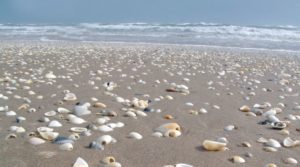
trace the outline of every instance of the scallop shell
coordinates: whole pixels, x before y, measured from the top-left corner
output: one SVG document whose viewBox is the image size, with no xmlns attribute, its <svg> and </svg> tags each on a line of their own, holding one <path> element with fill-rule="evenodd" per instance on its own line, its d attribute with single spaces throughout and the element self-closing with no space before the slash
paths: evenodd
<svg viewBox="0 0 300 167">
<path fill-rule="evenodd" d="M 281 146 L 281 145 L 277 140 L 273 139 L 269 139 L 265 144 L 267 146 L 273 147 L 276 148 L 280 148 Z"/>
<path fill-rule="evenodd" d="M 102 136 L 98 138 L 97 138 L 96 142 L 101 144 L 102 145 L 106 145 L 111 143 L 115 143 L 116 141 L 114 138 L 109 135 L 104 135 Z"/>
<path fill-rule="evenodd" d="M 56 115 L 56 112 L 54 111 L 49 111 L 43 114 L 46 116 L 51 117 Z"/>
<path fill-rule="evenodd" d="M 88 163 L 83 159 L 80 157 L 79 156 L 73 166 L 74 167 L 89 167 Z"/>
<path fill-rule="evenodd" d="M 104 157 L 102 160 L 102 163 L 106 164 L 110 164 L 116 162 L 115 158 L 111 156 L 106 156 L 108 157 Z"/>
<path fill-rule="evenodd" d="M 56 139 L 54 138 L 58 137 L 59 133 L 57 132 L 51 132 L 47 131 L 49 132 L 39 132 L 39 134 L 43 139 L 50 140 L 50 141 Z"/>
<path fill-rule="evenodd" d="M 39 145 L 45 143 L 45 140 L 44 140 L 40 138 L 34 137 L 30 137 L 32 138 L 29 138 L 28 142 L 31 144 L 35 145 Z"/>
<path fill-rule="evenodd" d="M 165 133 L 164 134 L 165 137 L 179 137 L 181 134 L 181 132 L 177 130 L 172 129 L 170 130 L 169 130 Z"/>
<path fill-rule="evenodd" d="M 168 131 L 170 130 L 174 130 L 181 131 L 181 129 L 179 125 L 180 124 L 175 123 L 168 123 L 164 124 L 160 126 L 155 130 L 158 131 L 164 134 Z"/>
<path fill-rule="evenodd" d="M 203 145 L 204 148 L 209 151 L 222 151 L 226 149 L 226 145 L 228 144 L 220 142 L 209 140 L 205 140 L 202 145 Z"/>
<path fill-rule="evenodd" d="M 69 151 L 73 150 L 73 144 L 71 143 L 63 143 L 65 144 L 61 144 L 59 147 L 59 149 L 65 151 Z"/>
<path fill-rule="evenodd" d="M 234 156 L 230 158 L 230 162 L 231 161 L 234 163 L 245 163 L 246 162 L 245 159 L 239 156 Z"/>
<path fill-rule="evenodd" d="M 55 120 L 52 120 L 48 125 L 48 127 L 61 127 L 62 125 L 59 121 Z"/>
<path fill-rule="evenodd" d="M 132 138 L 139 140 L 140 140 L 144 137 L 142 135 L 136 132 L 131 132 L 130 134 L 129 132 L 129 137 Z"/>
<path fill-rule="evenodd" d="M 288 137 L 284 139 L 283 142 L 283 146 L 286 147 L 292 147 L 299 146 L 300 145 L 300 141 L 299 140 L 295 140 L 295 141 L 290 138 L 290 137 Z"/>
<path fill-rule="evenodd" d="M 87 131 L 87 128 L 79 127 L 73 127 L 69 129 L 71 130 L 69 131 L 77 133 L 82 133 Z"/>
</svg>

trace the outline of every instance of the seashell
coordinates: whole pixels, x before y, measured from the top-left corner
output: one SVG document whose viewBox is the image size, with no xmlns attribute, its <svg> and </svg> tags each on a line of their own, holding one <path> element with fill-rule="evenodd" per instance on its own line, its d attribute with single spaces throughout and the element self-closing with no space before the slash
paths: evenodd
<svg viewBox="0 0 300 167">
<path fill-rule="evenodd" d="M 157 137 L 159 138 L 163 136 L 164 135 L 160 132 L 154 132 L 152 135 L 152 136 Z"/>
<path fill-rule="evenodd" d="M 251 110 L 249 106 L 245 105 L 239 108 L 239 110 L 243 112 L 250 112 L 250 110 Z"/>
<path fill-rule="evenodd" d="M 39 145 L 45 143 L 45 140 L 35 137 L 30 137 L 32 138 L 29 138 L 28 142 L 31 144 L 35 145 Z"/>
<path fill-rule="evenodd" d="M 87 131 L 87 128 L 79 127 L 73 127 L 69 129 L 71 130 L 69 131 L 77 133 L 82 133 Z"/>
<path fill-rule="evenodd" d="M 104 150 L 104 146 L 101 144 L 94 141 L 90 143 L 88 147 L 94 149 Z"/>
<path fill-rule="evenodd" d="M 284 135 L 289 135 L 290 134 L 289 130 L 283 129 L 279 131 L 279 134 Z"/>
<path fill-rule="evenodd" d="M 59 149 L 65 151 L 69 151 L 73 150 L 73 144 L 71 143 L 63 143 L 65 144 L 61 144 L 59 147 Z"/>
<path fill-rule="evenodd" d="M 168 114 L 169 115 L 165 115 L 164 118 L 165 119 L 169 119 L 167 120 L 174 119 L 174 117 L 173 116 Z"/>
<path fill-rule="evenodd" d="M 258 140 L 257 138 L 257 142 L 261 143 L 265 143 L 269 141 L 268 140 L 262 137 L 261 136 Z"/>
<path fill-rule="evenodd" d="M 30 107 L 29 104 L 23 104 L 17 108 L 19 109 L 17 110 L 25 110 L 29 108 Z"/>
<path fill-rule="evenodd" d="M 281 146 L 281 145 L 277 140 L 273 139 L 269 139 L 265 144 L 267 146 L 273 147 L 276 148 L 280 148 Z"/>
<path fill-rule="evenodd" d="M 16 112 L 13 111 L 9 111 L 4 114 L 9 117 L 12 116 L 16 116 L 17 115 Z"/>
<path fill-rule="evenodd" d="M 208 111 L 204 108 L 201 108 L 199 111 L 199 113 L 204 114 L 208 113 L 206 112 Z"/>
<path fill-rule="evenodd" d="M 16 136 L 18 135 L 12 133 L 8 134 L 5 138 L 5 140 L 12 139 L 14 139 L 18 137 Z"/>
<path fill-rule="evenodd" d="M 76 133 L 72 133 L 74 134 L 71 134 L 68 138 L 74 141 L 75 141 L 80 139 L 80 135 Z"/>
<path fill-rule="evenodd" d="M 116 123 L 109 123 L 105 125 L 113 129 L 116 128 L 117 124 L 116 126 Z"/>
<path fill-rule="evenodd" d="M 274 115 L 271 115 L 267 116 L 268 121 L 271 122 L 282 122 Z"/>
<path fill-rule="evenodd" d="M 19 123 L 26 120 L 26 118 L 21 116 L 19 116 L 16 118 L 16 122 Z"/>
<path fill-rule="evenodd" d="M 273 163 L 268 163 L 270 164 L 267 164 L 263 167 L 277 167 L 277 165 Z"/>
<path fill-rule="evenodd" d="M 77 100 L 77 98 L 75 94 L 73 93 L 66 93 L 63 99 L 65 101 L 73 101 Z"/>
<path fill-rule="evenodd" d="M 179 137 L 181 134 L 181 132 L 177 130 L 171 129 L 169 130 L 165 133 L 164 134 L 165 137 Z"/>
<path fill-rule="evenodd" d="M 102 163 L 106 164 L 110 164 L 116 162 L 115 158 L 111 156 L 106 156 L 108 157 L 104 157 L 102 160 Z"/>
<path fill-rule="evenodd" d="M 130 111 L 128 111 L 124 114 L 126 115 L 124 116 L 131 117 L 135 118 L 137 116 L 134 112 Z"/>
<path fill-rule="evenodd" d="M 84 104 L 85 105 L 76 105 L 74 108 L 74 113 L 73 111 L 74 115 L 79 116 L 87 115 L 91 114 L 91 111 L 87 109 L 89 108 Z"/>
<path fill-rule="evenodd" d="M 49 122 L 51 120 L 47 117 L 42 117 L 37 121 L 42 122 Z"/>
<path fill-rule="evenodd" d="M 43 139 L 50 140 L 50 141 L 56 139 L 54 138 L 58 137 L 59 133 L 57 132 L 52 132 L 46 131 L 48 132 L 39 132 L 39 134 Z"/>
<path fill-rule="evenodd" d="M 271 147 L 263 147 L 263 150 L 267 152 L 277 152 L 278 151 L 277 148 Z"/>
<path fill-rule="evenodd" d="M 299 162 L 297 160 L 291 157 L 287 158 L 283 160 L 286 164 L 291 164 L 295 165 Z"/>
<path fill-rule="evenodd" d="M 112 117 L 116 117 L 117 116 L 117 112 L 113 111 L 109 111 L 104 114 L 106 116 Z"/>
<path fill-rule="evenodd" d="M 30 108 L 28 111 L 29 113 L 36 112 L 36 109 L 34 108 Z"/>
<path fill-rule="evenodd" d="M 194 167 L 192 165 L 180 163 L 178 164 L 176 164 L 175 167 Z"/>
<path fill-rule="evenodd" d="M 26 132 L 25 128 L 21 127 L 17 127 L 15 131 L 17 133 L 22 133 Z"/>
<path fill-rule="evenodd" d="M 43 114 L 46 116 L 51 117 L 56 115 L 56 112 L 54 111 L 49 111 Z"/>
<path fill-rule="evenodd" d="M 103 167 L 122 167 L 122 165 L 118 162 L 112 162 L 114 163 L 107 164 Z"/>
<path fill-rule="evenodd" d="M 103 103 L 99 102 L 95 102 L 97 103 L 94 103 L 93 107 L 98 108 L 106 108 L 107 106 Z"/>
<path fill-rule="evenodd" d="M 59 121 L 55 120 L 52 120 L 48 125 L 48 127 L 62 127 L 62 125 Z"/>
<path fill-rule="evenodd" d="M 122 122 L 117 122 L 116 125 L 117 128 L 120 128 L 125 126 L 126 125 Z"/>
<path fill-rule="evenodd" d="M 82 124 L 87 122 L 83 119 L 75 116 L 76 117 L 72 117 L 68 120 L 73 124 L 77 124 L 76 125 Z"/>
<path fill-rule="evenodd" d="M 227 131 L 231 131 L 235 129 L 235 126 L 233 125 L 229 125 L 225 127 L 224 130 Z"/>
<path fill-rule="evenodd" d="M 138 110 L 136 111 L 136 115 L 144 117 L 148 116 L 147 115 L 145 112 Z"/>
<path fill-rule="evenodd" d="M 38 130 L 36 131 L 41 132 L 53 132 L 54 129 L 47 127 L 40 127 L 36 129 Z"/>
<path fill-rule="evenodd" d="M 48 79 L 55 79 L 56 77 L 53 73 L 52 71 L 51 71 L 44 76 Z"/>
<path fill-rule="evenodd" d="M 288 137 L 284 139 L 283 142 L 283 146 L 286 147 L 292 147 L 299 146 L 300 145 L 300 141 L 299 140 L 295 140 L 295 141 L 290 138 L 290 137 Z"/>
<path fill-rule="evenodd" d="M 287 125 L 283 122 L 273 122 L 272 121 L 271 126 L 273 129 L 277 129 L 281 130 L 287 127 Z"/>
<path fill-rule="evenodd" d="M 71 111 L 65 108 L 59 107 L 57 110 L 58 113 L 64 114 L 71 113 Z"/>
<path fill-rule="evenodd" d="M 277 113 L 278 112 L 274 109 L 270 109 L 272 110 L 269 110 L 263 113 L 262 116 L 267 117 L 272 115 L 276 115 Z"/>
<path fill-rule="evenodd" d="M 10 126 L 9 130 L 12 131 L 16 131 L 18 127 L 19 126 Z"/>
<path fill-rule="evenodd" d="M 204 148 L 209 151 L 224 151 L 226 149 L 226 145 L 228 144 L 220 142 L 209 140 L 205 140 L 202 145 L 203 145 Z"/>
<path fill-rule="evenodd" d="M 147 100 L 140 100 L 136 98 L 134 98 L 131 102 L 132 107 L 139 108 L 140 109 L 144 109 L 148 107 L 149 105 L 149 101 Z"/>
<path fill-rule="evenodd" d="M 73 166 L 74 167 L 89 167 L 88 163 L 83 159 L 80 157 L 79 156 Z"/>
<path fill-rule="evenodd" d="M 167 123 L 165 124 L 164 124 L 158 127 L 155 131 L 158 131 L 164 134 L 168 131 L 170 130 L 174 130 L 181 131 L 181 130 L 180 126 L 176 123 Z"/>
<path fill-rule="evenodd" d="M 144 137 L 142 135 L 136 132 L 130 132 L 129 135 L 130 138 L 134 138 L 135 139 L 140 140 Z"/>
<path fill-rule="evenodd" d="M 102 145 L 106 145 L 111 143 L 115 143 L 116 141 L 114 138 L 109 135 L 104 135 L 102 136 L 98 138 L 97 138 L 96 142 Z"/>
<path fill-rule="evenodd" d="M 217 142 L 226 143 L 227 145 L 228 141 L 227 138 L 223 137 L 221 137 L 216 140 Z"/>
<path fill-rule="evenodd" d="M 120 97 L 117 97 L 115 98 L 116 102 L 120 103 L 124 103 L 125 102 L 124 98 Z"/>
<path fill-rule="evenodd" d="M 239 156 L 234 156 L 230 158 L 230 162 L 231 161 L 234 163 L 245 163 L 246 162 L 245 159 Z"/>
<path fill-rule="evenodd" d="M 71 143 L 72 143 L 73 145 L 74 141 L 66 137 L 62 136 L 59 136 L 56 138 L 55 139 L 53 142 L 54 144 L 58 144 Z"/>
<path fill-rule="evenodd" d="M 108 132 L 113 131 L 113 128 L 110 127 L 106 125 L 102 125 L 98 127 L 98 130 L 102 132 Z"/>
<path fill-rule="evenodd" d="M 244 142 L 240 145 L 244 146 L 242 147 L 246 147 L 250 148 L 251 146 L 252 145 L 248 142 Z"/>
<path fill-rule="evenodd" d="M 95 122 L 100 125 L 105 124 L 107 121 L 107 119 L 103 118 L 97 118 Z"/>
</svg>

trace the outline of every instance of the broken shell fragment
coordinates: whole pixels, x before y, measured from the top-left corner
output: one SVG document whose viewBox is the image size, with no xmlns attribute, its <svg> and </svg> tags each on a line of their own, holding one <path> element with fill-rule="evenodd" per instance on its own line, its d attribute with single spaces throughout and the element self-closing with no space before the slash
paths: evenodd
<svg viewBox="0 0 300 167">
<path fill-rule="evenodd" d="M 73 166 L 74 167 L 89 167 L 89 166 L 85 160 L 80 157 L 79 156 Z"/>
<path fill-rule="evenodd" d="M 293 140 L 289 137 L 288 137 L 284 139 L 283 142 L 283 146 L 286 147 L 292 147 L 299 146 L 300 145 L 300 141 L 298 140 Z"/>
<path fill-rule="evenodd" d="M 272 128 L 275 129 L 281 130 L 287 127 L 287 125 L 283 122 L 272 122 L 271 125 Z"/>
</svg>

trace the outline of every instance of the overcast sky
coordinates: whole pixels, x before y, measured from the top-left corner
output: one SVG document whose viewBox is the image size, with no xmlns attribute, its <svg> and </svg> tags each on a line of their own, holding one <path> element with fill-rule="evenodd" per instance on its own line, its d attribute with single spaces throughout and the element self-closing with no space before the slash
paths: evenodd
<svg viewBox="0 0 300 167">
<path fill-rule="evenodd" d="M 0 23 L 68 23 L 91 22 L 113 23 L 136 22 L 176 23 L 190 22 L 194 23 L 201 22 L 207 22 L 231 24 L 244 25 L 295 25 L 300 26 L 300 0 L 0 0 Z"/>
</svg>

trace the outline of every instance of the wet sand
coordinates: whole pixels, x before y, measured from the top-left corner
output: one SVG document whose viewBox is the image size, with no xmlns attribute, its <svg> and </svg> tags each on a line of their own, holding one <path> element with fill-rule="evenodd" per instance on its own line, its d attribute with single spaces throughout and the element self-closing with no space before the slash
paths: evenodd
<svg viewBox="0 0 300 167">
<path fill-rule="evenodd" d="M 7 110 L 0 112 L 0 166 L 35 167 L 72 166 L 78 157 L 83 158 L 91 167 L 98 166 L 106 166 L 100 160 L 107 156 L 114 156 L 123 167 L 159 167 L 181 163 L 189 164 L 195 167 L 234 166 L 264 166 L 269 163 L 274 163 L 278 166 L 290 166 L 283 161 L 289 157 L 299 160 L 300 147 L 285 148 L 282 143 L 286 136 L 299 141 L 300 115 L 300 99 L 299 95 L 300 87 L 300 57 L 294 53 L 228 49 L 197 47 L 193 46 L 111 43 L 49 42 L 4 42 L 0 45 L 0 107 L 8 106 Z M 38 122 L 44 113 L 62 107 L 72 111 L 77 102 L 92 104 L 89 108 L 92 114 L 79 116 L 87 122 L 79 125 L 75 125 L 66 120 L 67 114 L 58 114 L 48 119 L 57 120 L 64 126 L 52 128 L 62 136 L 69 137 L 71 127 L 101 126 L 94 123 L 97 118 L 103 117 L 102 109 L 92 107 L 96 100 L 106 105 L 105 110 L 115 111 L 117 116 L 111 117 L 109 123 L 123 122 L 125 126 L 121 128 L 115 128 L 110 132 L 102 132 L 96 129 L 91 129 L 91 136 L 82 135 L 73 144 L 74 148 L 70 151 L 59 150 L 59 145 L 47 140 L 44 144 L 34 145 L 28 143 L 30 132 L 35 132 L 38 127 L 48 126 L 49 122 Z M 157 137 L 151 136 L 160 125 L 171 122 L 177 123 L 181 128 L 179 137 Z M 273 129 L 270 124 L 258 124 L 269 119 L 261 114 L 275 108 L 277 112 L 276 117 L 287 125 L 285 129 L 289 131 L 289 135 L 285 134 L 280 130 Z M 208 151 L 204 149 L 202 143 L 207 139 L 216 141 L 223 136 L 228 140 L 226 151 Z M 89 144 L 100 136 L 108 134 L 115 138 L 118 142 L 104 146 L 104 150 L 100 150 L 88 148 Z M 268 152 L 263 150 L 264 144 L 256 141 L 260 137 L 276 139 L 282 145 L 277 152 Z M 149 102 L 149 106 L 145 108 L 136 108 L 130 103 L 134 97 Z M 147 114 L 147 116 L 128 117 L 125 110 L 134 108 Z M 65 97 L 66 89 L 76 95 L 76 100 L 56 104 Z M 175 89 L 173 85 L 185 85 L 188 89 L 188 93 L 181 93 L 177 91 L 165 91 L 169 89 Z M 237 154 L 244 158 L 246 162 L 242 164 L 234 163 L 228 159 Z M 144 136 L 141 140 L 129 138 L 128 134 L 134 131 Z M 10 131 L 11 126 L 25 127 L 26 132 L 20 133 Z M 242 112 L 238 109 L 245 104 L 256 111 Z M 102 86 L 108 82 L 117 84 L 111 91 L 106 86 Z M 127 100 L 129 104 L 115 101 L 117 96 Z M 15 122 L 18 115 L 27 119 L 19 123 Z M 240 146 L 245 140 L 251 144 L 250 148 Z M 223 130 L 227 125 L 234 125 L 234 129 L 230 131 Z M 7 135 L 13 133 L 18 137 L 14 139 L 6 139 Z M 7 111 L 15 111 L 17 116 L 6 116 Z M 28 104 L 29 108 L 17 110 L 23 104 Z M 52 157 L 45 158 L 45 152 L 54 153 Z M 258 110 L 255 104 L 266 105 Z M 164 119 L 167 114 L 171 115 L 174 119 Z M 54 78 L 48 77 L 49 71 L 53 72 Z M 29 112 L 30 108 L 34 108 L 37 112 Z M 201 109 L 205 109 L 208 113 L 200 113 Z M 169 94 L 173 99 L 167 98 Z"/>
</svg>

